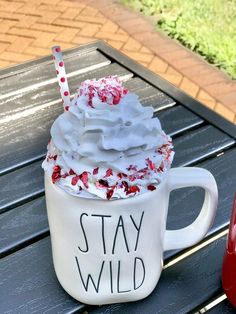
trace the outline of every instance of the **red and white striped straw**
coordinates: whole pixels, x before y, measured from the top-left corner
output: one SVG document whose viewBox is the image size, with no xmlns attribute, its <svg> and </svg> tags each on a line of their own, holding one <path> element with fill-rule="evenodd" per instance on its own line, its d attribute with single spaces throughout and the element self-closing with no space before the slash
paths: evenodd
<svg viewBox="0 0 236 314">
<path fill-rule="evenodd" d="M 64 110 L 68 111 L 70 104 L 70 95 L 68 83 L 67 79 L 66 74 L 65 68 L 63 60 L 60 46 L 55 46 L 53 47 L 52 48 L 52 52 L 57 75 L 58 81 L 60 87 L 60 91 L 63 104 L 64 108 Z"/>
</svg>

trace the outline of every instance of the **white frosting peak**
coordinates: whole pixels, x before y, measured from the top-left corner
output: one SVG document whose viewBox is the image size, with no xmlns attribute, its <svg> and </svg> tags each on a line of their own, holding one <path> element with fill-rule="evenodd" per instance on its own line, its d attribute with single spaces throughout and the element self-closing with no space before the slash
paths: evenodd
<svg viewBox="0 0 236 314">
<path fill-rule="evenodd" d="M 49 145 L 47 158 L 43 164 L 44 169 L 51 175 L 55 172 L 55 166 L 59 166 L 60 170 L 58 177 L 55 182 L 70 193 L 87 197 L 96 196 L 104 198 L 121 197 L 127 197 L 136 193 L 144 192 L 150 184 L 158 184 L 169 167 L 173 158 L 172 144 L 169 137 L 165 135 L 157 118 L 152 118 L 154 110 L 150 107 L 143 107 L 135 94 L 127 92 L 116 78 L 108 77 L 97 81 L 93 80 L 83 82 L 69 109 L 57 118 L 53 124 L 51 130 L 52 141 Z M 77 183 L 73 186 L 72 179 L 79 176 Z M 138 186 L 136 191 L 132 193 L 132 186 Z M 80 175 L 85 172 L 85 180 Z M 101 185 L 98 180 L 103 180 Z M 108 170 L 109 176 L 106 176 Z"/>
</svg>

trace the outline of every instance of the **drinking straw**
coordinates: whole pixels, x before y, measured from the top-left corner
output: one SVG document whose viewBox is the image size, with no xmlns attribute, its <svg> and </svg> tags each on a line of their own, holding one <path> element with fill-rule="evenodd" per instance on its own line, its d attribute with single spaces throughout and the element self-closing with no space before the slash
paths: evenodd
<svg viewBox="0 0 236 314">
<path fill-rule="evenodd" d="M 59 85 L 60 89 L 61 96 L 64 108 L 64 110 L 68 111 L 70 104 L 70 95 L 68 83 L 67 79 L 66 74 L 65 68 L 62 56 L 62 54 L 60 46 L 56 46 L 52 47 L 52 52 L 55 66 L 58 80 Z"/>
</svg>

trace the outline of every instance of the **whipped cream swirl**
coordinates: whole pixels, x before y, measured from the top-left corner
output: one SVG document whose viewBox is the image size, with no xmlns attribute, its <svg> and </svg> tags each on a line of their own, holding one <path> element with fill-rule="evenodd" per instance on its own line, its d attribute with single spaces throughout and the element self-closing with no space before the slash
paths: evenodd
<svg viewBox="0 0 236 314">
<path fill-rule="evenodd" d="M 48 145 L 48 153 L 43 165 L 44 170 L 52 177 L 53 182 L 71 194 L 83 197 L 98 197 L 103 199 L 124 198 L 155 189 L 165 176 L 172 162 L 174 154 L 171 139 L 162 130 L 158 118 L 153 118 L 153 107 L 143 107 L 139 101 L 138 96 L 129 92 L 124 88 L 116 77 L 109 77 L 98 80 L 88 80 L 82 83 L 68 110 L 59 116 L 52 125 L 51 132 L 52 139 Z"/>
</svg>

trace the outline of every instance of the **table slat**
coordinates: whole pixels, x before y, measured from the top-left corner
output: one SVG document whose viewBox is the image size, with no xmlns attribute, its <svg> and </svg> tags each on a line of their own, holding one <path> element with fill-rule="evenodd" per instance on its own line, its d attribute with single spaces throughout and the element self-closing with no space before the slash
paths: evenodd
<svg viewBox="0 0 236 314">
<path fill-rule="evenodd" d="M 207 125 L 197 129 L 193 131 L 189 131 L 183 136 L 177 138 L 174 142 L 174 148 L 176 152 L 175 158 L 172 166 L 182 166 L 191 164 L 198 161 L 222 150 L 229 147 L 235 143 L 234 139 L 227 136 L 227 135 L 211 125 Z"/>
<path fill-rule="evenodd" d="M 0 257 L 5 255 L 31 242 L 37 238 L 44 235 L 49 231 L 46 209 L 45 199 L 44 197 L 40 197 L 36 199 L 15 208 L 0 215 Z"/>
<path fill-rule="evenodd" d="M 16 95 L 9 95 L 2 100 L 0 96 L 0 107 L 1 109 L 0 114 L 1 122 L 15 120 L 23 117 L 27 115 L 31 114 L 40 108 L 46 108 L 50 104 L 57 103 L 61 105 L 61 100 L 57 81 L 50 84 L 32 89 L 29 88 L 21 92 Z M 115 63 L 103 66 L 94 70 L 90 70 L 80 74 L 68 78 L 69 85 L 71 94 L 75 93 L 79 86 L 81 82 L 87 79 L 100 78 L 112 74 L 124 79 L 132 78 L 133 74 L 123 67 Z M 5 97 L 6 95 L 1 96 Z"/>
<path fill-rule="evenodd" d="M 54 63 L 51 56 L 49 61 L 30 67 L 26 66 L 24 70 L 18 73 L 15 73 L 7 77 L 1 77 L 1 70 L 0 73 L 0 100 L 3 95 L 11 93 L 21 93 L 21 89 L 28 88 L 32 88 L 33 86 L 43 82 L 44 84 L 48 81 L 53 79 L 57 79 L 56 74 Z M 91 50 L 85 51 L 79 51 L 75 54 L 70 55 L 64 58 L 67 75 L 73 72 L 78 71 L 84 71 L 89 72 L 85 69 L 95 70 L 103 66 L 110 64 L 111 60 L 103 55 L 103 54 L 95 49 L 92 52 Z"/>
<path fill-rule="evenodd" d="M 15 313 L 19 314 L 32 313 L 68 313 L 77 310 L 82 309 L 84 306 L 69 296 L 61 287 L 57 280 L 53 268 L 51 252 L 50 239 L 48 236 L 47 238 L 39 241 L 9 256 L 2 259 L 0 265 L 0 274 L 1 272 L 0 287 L 1 291 L 0 298 L 0 313 Z"/>
<path fill-rule="evenodd" d="M 0 145 L 1 149 L 0 170 L 0 174 L 2 174 L 13 169 L 41 158 L 45 155 L 46 149 L 46 144 L 50 137 L 49 131 L 53 122 L 63 110 L 61 105 L 58 104 L 47 107 L 25 117 L 10 122 L 1 127 L 0 134 Z M 165 131 L 172 136 L 180 133 L 187 129 L 194 127 L 203 123 L 203 120 L 186 109 L 181 106 L 175 106 L 166 110 L 156 113 L 160 120 Z M 144 94 L 140 98 L 141 102 L 146 99 Z"/>
<path fill-rule="evenodd" d="M 2 187 L 0 191 L 0 213 L 12 208 L 32 199 L 40 196 L 44 191 L 43 170 L 41 166 L 42 161 L 39 161 L 19 169 L 7 174 L 0 177 L 0 186 Z"/>
<path fill-rule="evenodd" d="M 160 110 L 164 108 L 173 106 L 175 103 L 175 101 L 155 87 L 154 87 L 140 78 L 139 77 L 135 77 L 134 79 L 129 80 L 123 84 L 128 88 L 128 90 L 133 92 L 138 95 L 142 98 L 142 103 L 143 105 L 152 106 L 156 109 Z"/>
<path fill-rule="evenodd" d="M 168 134 L 172 136 L 179 134 L 187 130 L 198 126 L 204 122 L 201 118 L 190 111 L 184 107 L 180 105 L 176 105 L 174 106 L 165 110 L 159 111 L 155 115 L 160 119 L 163 130 Z"/>
</svg>

